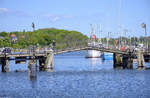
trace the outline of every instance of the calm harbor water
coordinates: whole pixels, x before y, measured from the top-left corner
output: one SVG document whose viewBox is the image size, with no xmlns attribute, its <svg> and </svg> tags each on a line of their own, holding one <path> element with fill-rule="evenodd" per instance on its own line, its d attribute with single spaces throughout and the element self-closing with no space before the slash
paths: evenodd
<svg viewBox="0 0 150 98">
<path fill-rule="evenodd" d="M 60 55 L 56 55 L 55 58 L 55 68 L 54 72 L 49 72 L 37 71 L 35 75 L 37 76 L 31 78 L 29 70 L 28 72 L 27 62 L 26 64 L 21 64 L 15 65 L 15 62 L 13 61 L 10 62 L 10 72 L 6 73 L 1 73 L 0 71 L 0 98 L 2 97 L 11 98 L 22 98 L 26 97 L 33 98 L 150 98 L 150 70 L 135 70 L 137 69 L 129 70 L 117 70 L 113 69 L 113 61 L 111 60 L 102 60 L 101 58 L 89 59 L 84 58 L 85 54 L 85 51 L 79 51 L 81 52 L 77 52 L 65 53 Z M 25 70 L 25 72 L 13 72 L 16 70 Z M 146 65 L 149 66 L 149 64 Z"/>
</svg>

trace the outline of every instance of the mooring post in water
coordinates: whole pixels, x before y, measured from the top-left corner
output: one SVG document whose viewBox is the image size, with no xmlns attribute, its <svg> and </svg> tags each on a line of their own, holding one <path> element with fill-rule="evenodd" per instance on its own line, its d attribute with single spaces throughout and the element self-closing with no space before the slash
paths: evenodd
<svg viewBox="0 0 150 98">
<path fill-rule="evenodd" d="M 122 62 L 123 60 L 122 68 L 123 66 L 123 69 L 127 68 L 128 62 L 128 57 L 129 59 L 128 55 L 125 55 L 124 53 L 123 57 Z"/>
<path fill-rule="evenodd" d="M 128 69 L 133 69 L 133 59 L 131 53 L 129 51 L 129 54 L 124 54 L 123 57 L 123 69 L 127 68 Z"/>
<path fill-rule="evenodd" d="M 137 52 L 138 62 L 138 69 L 145 69 L 146 68 L 144 58 L 142 50 L 139 48 Z"/>
<path fill-rule="evenodd" d="M 113 67 L 116 68 L 116 53 L 114 53 L 113 56 Z"/>
<path fill-rule="evenodd" d="M 133 69 L 133 58 L 134 56 L 132 52 L 130 50 L 129 55 L 128 62 L 128 66 L 126 66 L 130 69 Z"/>
<path fill-rule="evenodd" d="M 36 65 L 37 64 L 36 61 L 33 60 L 29 60 L 28 67 L 28 72 L 29 78 L 31 81 L 34 80 L 32 81 L 36 80 L 37 76 L 37 74 L 36 70 L 37 72 Z"/>
<path fill-rule="evenodd" d="M 133 58 L 131 57 L 128 58 L 128 63 L 127 68 L 129 69 L 133 69 Z"/>
<path fill-rule="evenodd" d="M 46 57 L 44 56 L 39 57 L 39 68 L 40 70 L 53 71 L 54 69 L 54 53 L 52 52 L 49 53 L 48 52 Z"/>
<path fill-rule="evenodd" d="M 31 66 L 31 64 L 37 65 L 35 64 L 37 64 L 36 60 L 29 60 L 28 64 L 28 68 L 32 67 Z M 35 65 L 35 67 L 36 67 L 36 66 Z"/>
<path fill-rule="evenodd" d="M 35 69 L 36 71 L 37 60 L 36 62 L 36 57 L 35 46 L 32 46 L 32 52 L 31 50 L 32 53 L 31 60 L 29 60 L 28 67 L 30 69 L 29 72 L 31 69 Z"/>
<path fill-rule="evenodd" d="M 1 58 L 1 65 L 2 67 L 1 68 L 2 72 L 9 72 L 9 58 L 4 57 L 6 58 Z"/>
<path fill-rule="evenodd" d="M 40 58 L 39 56 L 39 70 L 43 71 L 41 70 L 45 71 L 44 70 L 46 59 L 46 57 L 45 56 L 41 56 Z"/>
<path fill-rule="evenodd" d="M 6 72 L 9 72 L 9 61 L 7 57 L 6 62 Z"/>
<path fill-rule="evenodd" d="M 113 57 L 114 55 L 113 59 L 114 63 L 114 68 L 123 69 L 127 68 L 128 69 L 133 69 L 133 59 L 131 54 L 129 51 L 129 54 L 118 54 L 114 53 Z"/>
<path fill-rule="evenodd" d="M 47 54 L 47 55 L 45 67 L 46 71 L 53 71 L 54 69 L 54 53 L 52 52 L 48 53 Z"/>
<path fill-rule="evenodd" d="M 121 54 L 117 54 L 115 53 L 114 52 L 113 57 L 114 65 L 113 63 L 114 68 L 117 68 L 122 69 L 123 68 L 122 64 L 123 66 L 122 59 L 123 59 Z"/>
<path fill-rule="evenodd" d="M 4 58 L 1 58 L 1 70 L 2 72 L 6 72 L 5 67 L 5 62 Z"/>
</svg>

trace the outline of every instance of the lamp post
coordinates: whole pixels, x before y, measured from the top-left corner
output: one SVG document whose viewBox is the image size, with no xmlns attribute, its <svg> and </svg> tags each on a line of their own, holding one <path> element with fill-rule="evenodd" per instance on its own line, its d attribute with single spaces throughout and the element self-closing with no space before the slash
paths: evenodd
<svg viewBox="0 0 150 98">
<path fill-rule="evenodd" d="M 146 25 L 147 24 L 143 23 L 141 25 L 143 29 L 144 27 L 145 32 L 145 36 L 147 36 Z"/>
<path fill-rule="evenodd" d="M 33 32 L 35 29 L 35 25 L 33 21 L 32 24 Z"/>
<path fill-rule="evenodd" d="M 144 27 L 145 33 L 145 37 L 146 49 L 148 47 L 148 43 L 146 39 L 148 38 L 146 38 L 147 36 L 146 25 L 147 24 L 143 23 L 141 25 L 143 29 Z"/>
<path fill-rule="evenodd" d="M 33 56 L 33 59 L 35 59 L 35 45 L 33 45 L 32 47 L 33 51 L 32 49 Z M 35 25 L 33 21 L 32 23 L 33 33 L 35 30 Z M 34 42 L 33 41 L 33 43 L 34 43 Z"/>
</svg>

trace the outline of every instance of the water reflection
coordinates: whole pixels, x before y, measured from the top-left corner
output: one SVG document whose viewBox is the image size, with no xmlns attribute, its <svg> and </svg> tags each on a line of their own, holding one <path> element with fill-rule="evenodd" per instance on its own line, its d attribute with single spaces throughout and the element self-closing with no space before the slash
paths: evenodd
<svg viewBox="0 0 150 98">
<path fill-rule="evenodd" d="M 34 88 L 36 87 L 37 75 L 37 64 L 36 60 L 29 60 L 28 69 L 28 73 L 29 79 L 31 82 L 31 87 Z"/>
<path fill-rule="evenodd" d="M 113 61 L 111 60 L 105 60 L 101 58 L 90 58 L 88 59 L 90 67 L 92 71 L 104 69 L 113 69 Z"/>
<path fill-rule="evenodd" d="M 53 73 L 37 71 L 38 67 L 35 65 L 39 65 L 36 62 L 28 61 L 29 63 L 28 68 L 26 63 L 26 65 L 18 65 L 14 68 L 15 64 L 11 62 L 10 66 L 12 70 L 21 68 L 29 71 L 28 72 L 17 72 L 19 73 L 14 72 L 4 73 L 0 73 L 0 97 L 4 97 L 8 96 L 12 98 L 33 98 L 39 96 L 39 98 L 73 98 L 75 97 L 80 98 L 84 97 L 85 98 L 106 98 L 108 97 L 113 98 L 117 98 L 121 95 L 121 98 L 150 98 L 150 93 L 149 95 L 150 89 L 150 75 L 150 71 L 148 70 L 113 70 L 113 61 L 109 60 L 107 60 L 103 61 L 101 58 L 97 58 L 85 59 L 84 56 L 77 56 L 74 52 L 74 55 L 69 57 L 65 55 L 57 56 L 55 58 L 55 72 Z M 73 53 L 67 53 L 70 55 Z M 90 71 L 92 70 L 90 69 L 94 70 L 96 71 Z M 110 70 L 105 70 L 105 69 L 109 69 Z"/>
<path fill-rule="evenodd" d="M 90 61 L 92 66 L 99 64 L 102 64 L 104 61 L 100 58 L 91 58 L 89 59 Z M 102 63 L 102 61 L 103 61 L 103 62 Z"/>
</svg>

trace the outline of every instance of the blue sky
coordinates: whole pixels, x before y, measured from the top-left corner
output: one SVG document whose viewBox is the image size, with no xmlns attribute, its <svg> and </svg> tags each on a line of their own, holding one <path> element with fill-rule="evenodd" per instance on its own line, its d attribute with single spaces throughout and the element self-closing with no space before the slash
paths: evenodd
<svg viewBox="0 0 150 98">
<path fill-rule="evenodd" d="M 150 0 L 4 0 L 0 0 L 0 31 L 9 31 L 7 32 L 16 31 L 23 31 L 24 29 L 27 31 L 32 31 L 31 24 L 33 21 L 36 25 L 36 29 L 43 28 L 49 28 L 53 27 L 61 29 L 74 30 L 80 31 L 81 32 L 89 36 L 90 34 L 90 24 L 94 25 L 96 35 L 99 36 L 98 30 L 97 29 L 97 25 L 100 24 L 101 26 L 102 31 L 102 35 L 103 37 L 107 35 L 107 32 L 112 32 L 110 37 L 117 37 L 118 31 L 122 32 L 126 29 L 128 29 L 128 31 L 127 35 L 130 36 L 144 36 L 144 31 L 141 27 L 141 23 L 145 22 L 147 25 L 147 30 L 149 37 L 150 35 L 149 33 L 150 29 Z M 121 5 L 119 8 L 119 2 L 121 1 Z M 118 29 L 119 25 L 120 22 L 120 30 Z M 120 7 L 120 12 L 119 10 Z"/>
</svg>

